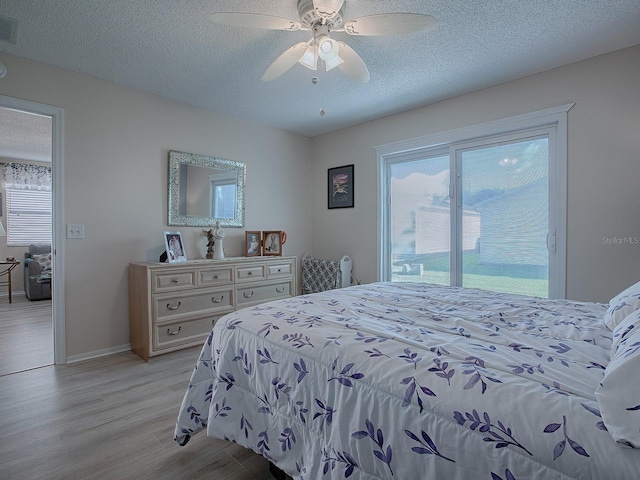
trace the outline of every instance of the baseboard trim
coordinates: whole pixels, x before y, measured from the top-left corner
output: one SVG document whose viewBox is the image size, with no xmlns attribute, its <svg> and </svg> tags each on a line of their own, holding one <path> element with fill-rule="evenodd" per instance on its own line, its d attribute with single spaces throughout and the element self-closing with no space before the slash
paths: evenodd
<svg viewBox="0 0 640 480">
<path fill-rule="evenodd" d="M 87 360 L 106 356 L 131 350 L 131 344 L 125 344 L 118 346 L 109 348 L 85 353 L 76 355 L 69 356 L 65 359 L 67 364 L 71 363 L 75 363 Z"/>
</svg>

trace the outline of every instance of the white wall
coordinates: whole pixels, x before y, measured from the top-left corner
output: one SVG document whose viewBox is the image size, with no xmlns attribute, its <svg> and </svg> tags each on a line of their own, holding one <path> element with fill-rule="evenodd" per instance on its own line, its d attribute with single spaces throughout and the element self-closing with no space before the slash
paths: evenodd
<svg viewBox="0 0 640 480">
<path fill-rule="evenodd" d="M 574 102 L 575 106 L 568 113 L 568 152 L 567 297 L 580 300 L 607 301 L 617 292 L 640 279 L 640 244 L 606 243 L 603 238 L 640 237 L 640 80 L 640 45 L 410 111 L 314 138 L 312 171 L 313 185 L 313 252 L 316 257 L 332 258 L 345 254 L 352 255 L 354 276 L 366 283 L 377 280 L 377 164 L 374 147 L 398 141 L 432 134 Z M 355 205 L 353 209 L 328 210 L 326 204 L 327 168 L 355 163 Z"/>
<path fill-rule="evenodd" d="M 242 256 L 245 230 L 286 230 L 289 236 L 283 254 L 300 256 L 311 241 L 309 185 L 310 171 L 310 139 L 280 130 L 246 122 L 210 111 L 1 53 L 0 61 L 6 65 L 9 74 L 0 81 L 0 94 L 64 108 L 65 117 L 64 202 L 64 223 L 85 224 L 85 240 L 65 240 L 66 345 L 68 358 L 129 344 L 127 267 L 130 262 L 156 260 L 164 249 L 162 231 L 170 229 L 181 230 L 189 258 L 203 258 L 196 246 L 202 229 L 191 227 L 167 227 L 167 187 L 168 153 L 171 149 L 245 162 L 247 166 L 246 216 L 245 229 L 226 229 L 225 248 L 229 256 Z"/>
</svg>

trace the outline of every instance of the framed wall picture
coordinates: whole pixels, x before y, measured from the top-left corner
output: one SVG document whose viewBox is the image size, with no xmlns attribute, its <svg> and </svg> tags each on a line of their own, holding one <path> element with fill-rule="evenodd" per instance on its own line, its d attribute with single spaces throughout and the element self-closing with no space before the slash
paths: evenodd
<svg viewBox="0 0 640 480">
<path fill-rule="evenodd" d="M 283 232 L 281 231 L 263 231 L 263 255 L 268 256 L 282 256 L 282 248 L 283 240 L 282 236 Z"/>
<path fill-rule="evenodd" d="M 245 231 L 245 256 L 257 256 L 261 255 L 262 233 L 261 231 Z"/>
<path fill-rule="evenodd" d="M 180 232 L 174 232 L 164 231 L 164 239 L 168 263 L 172 263 L 183 262 L 187 261 L 186 254 L 182 237 Z"/>
<path fill-rule="evenodd" d="M 328 169 L 328 209 L 354 207 L 354 164 Z"/>
</svg>

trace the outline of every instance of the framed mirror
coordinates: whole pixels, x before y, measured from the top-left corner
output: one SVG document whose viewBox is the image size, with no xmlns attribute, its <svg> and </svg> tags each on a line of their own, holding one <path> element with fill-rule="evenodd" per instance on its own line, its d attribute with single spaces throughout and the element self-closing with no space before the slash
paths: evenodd
<svg viewBox="0 0 640 480">
<path fill-rule="evenodd" d="M 176 151 L 169 151 L 168 199 L 168 225 L 177 226 L 189 226 L 212 227 L 219 221 L 222 227 L 244 227 L 244 207 L 246 164 L 239 162 Z"/>
</svg>

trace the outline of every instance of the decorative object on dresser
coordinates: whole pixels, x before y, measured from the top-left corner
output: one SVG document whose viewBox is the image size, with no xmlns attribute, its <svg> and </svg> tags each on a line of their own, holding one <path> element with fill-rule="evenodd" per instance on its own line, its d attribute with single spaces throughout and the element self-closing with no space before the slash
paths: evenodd
<svg viewBox="0 0 640 480">
<path fill-rule="evenodd" d="M 261 238 L 262 232 L 260 231 L 245 231 L 245 256 L 249 257 L 252 256 L 257 256 L 261 255 L 262 237 Z"/>
<path fill-rule="evenodd" d="M 219 220 L 217 221 L 215 227 L 212 232 L 214 239 L 214 246 L 213 259 L 220 260 L 224 259 L 225 257 L 223 243 L 223 241 L 225 234 L 224 230 L 221 228 Z"/>
<path fill-rule="evenodd" d="M 352 261 L 350 257 L 345 255 L 339 260 L 326 260 L 313 258 L 309 253 L 302 256 L 302 293 L 305 294 L 315 293 L 340 288 L 350 287 L 352 267 Z"/>
<path fill-rule="evenodd" d="M 186 254 L 182 237 L 180 232 L 176 232 L 164 231 L 164 239 L 168 263 L 185 262 L 187 259 Z"/>
<path fill-rule="evenodd" d="M 203 230 L 203 234 L 206 236 L 207 240 L 207 244 L 206 259 L 213 259 L 213 251 L 215 243 L 214 237 L 213 234 L 213 229 L 209 229 L 211 230 Z"/>
<path fill-rule="evenodd" d="M 30 300 L 42 300 L 51 299 L 52 265 L 51 244 L 33 244 L 29 246 L 29 251 L 24 254 L 25 261 L 24 276 L 24 288 L 26 297 Z"/>
<path fill-rule="evenodd" d="M 296 257 L 238 257 L 221 260 L 198 260 L 174 264 L 158 263 L 130 263 L 129 270 L 130 334 L 132 351 L 144 359 L 164 353 L 200 344 L 220 317 L 237 309 L 255 305 L 271 300 L 296 296 L 297 291 L 296 270 Z"/>
<path fill-rule="evenodd" d="M 282 246 L 286 243 L 287 237 L 286 232 L 282 231 L 262 231 L 263 243 L 262 254 L 266 256 L 282 256 Z"/>
<path fill-rule="evenodd" d="M 347 208 L 354 207 L 354 164 L 328 169 L 328 209 L 341 208 Z"/>
</svg>

